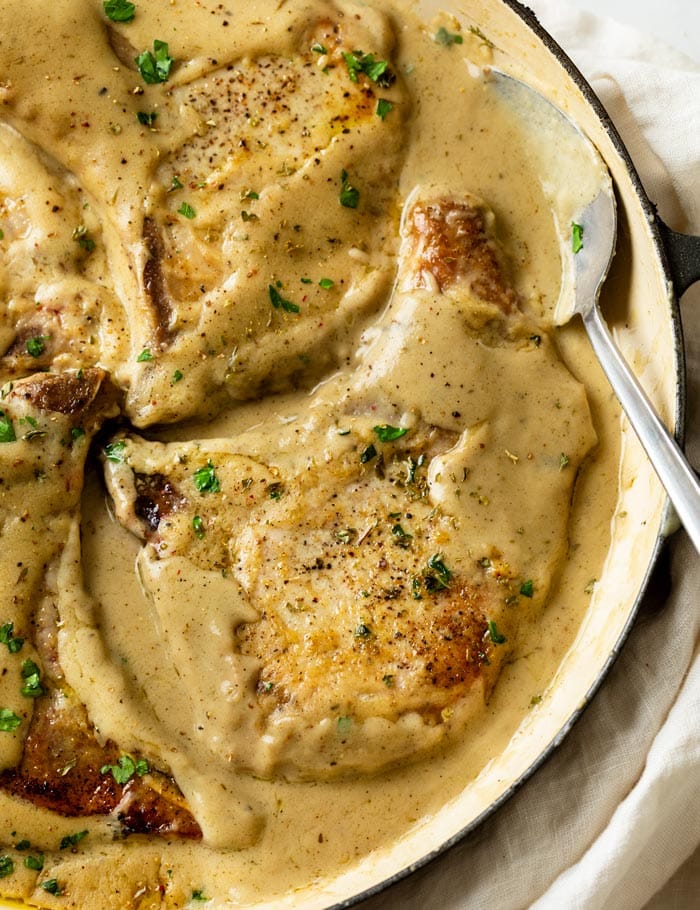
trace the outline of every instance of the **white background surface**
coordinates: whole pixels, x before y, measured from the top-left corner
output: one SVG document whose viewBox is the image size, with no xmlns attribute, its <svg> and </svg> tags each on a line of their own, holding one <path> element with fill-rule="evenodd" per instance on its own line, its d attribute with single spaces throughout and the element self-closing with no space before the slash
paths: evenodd
<svg viewBox="0 0 700 910">
<path fill-rule="evenodd" d="M 600 16 L 605 16 L 635 27 L 639 30 L 658 37 L 660 41 L 673 46 L 700 62 L 700 0 L 569 0 L 573 6 L 592 12 Z"/>
</svg>

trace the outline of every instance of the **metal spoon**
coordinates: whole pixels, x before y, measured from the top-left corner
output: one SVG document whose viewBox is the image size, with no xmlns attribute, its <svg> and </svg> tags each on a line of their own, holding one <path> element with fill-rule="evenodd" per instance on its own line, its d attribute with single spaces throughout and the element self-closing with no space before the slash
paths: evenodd
<svg viewBox="0 0 700 910">
<path fill-rule="evenodd" d="M 563 250 L 565 281 L 569 280 L 573 292 L 562 294 L 555 310 L 554 323 L 562 326 L 577 314 L 581 316 L 592 347 L 612 387 L 696 549 L 700 554 L 700 482 L 673 437 L 662 422 L 642 387 L 617 348 L 599 307 L 599 294 L 614 255 L 617 227 L 616 204 L 610 175 L 592 144 L 568 117 L 530 86 L 493 68 L 487 76 L 499 91 L 525 117 L 543 167 L 547 168 L 548 156 L 553 166 L 542 172 L 548 174 L 557 173 L 563 155 L 573 160 L 580 197 L 566 213 L 570 220 L 566 246 Z M 561 200 L 551 197 L 554 216 L 561 207 Z M 572 244 L 571 227 L 576 233 L 576 240 Z"/>
</svg>

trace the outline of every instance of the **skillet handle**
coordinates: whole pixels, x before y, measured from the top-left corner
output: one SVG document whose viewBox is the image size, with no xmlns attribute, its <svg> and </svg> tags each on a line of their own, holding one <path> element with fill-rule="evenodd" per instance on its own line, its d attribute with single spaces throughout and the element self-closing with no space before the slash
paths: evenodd
<svg viewBox="0 0 700 910">
<path fill-rule="evenodd" d="M 678 298 L 694 283 L 700 280 L 700 237 L 679 233 L 670 229 L 661 219 L 656 219 L 667 255 L 676 294 Z"/>
</svg>

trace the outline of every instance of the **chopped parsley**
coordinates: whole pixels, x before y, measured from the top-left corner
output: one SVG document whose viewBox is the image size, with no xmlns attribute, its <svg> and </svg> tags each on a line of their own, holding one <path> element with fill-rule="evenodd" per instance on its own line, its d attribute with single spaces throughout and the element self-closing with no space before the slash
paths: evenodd
<svg viewBox="0 0 700 910">
<path fill-rule="evenodd" d="M 192 892 L 191 900 L 201 902 L 208 902 L 211 898 L 207 897 L 202 889 L 197 889 Z"/>
<path fill-rule="evenodd" d="M 77 426 L 71 428 L 71 439 L 75 441 L 85 436 L 85 430 L 81 427 Z"/>
<path fill-rule="evenodd" d="M 358 208 L 360 192 L 349 182 L 347 172 L 343 169 L 341 173 L 341 188 L 339 198 L 340 204 L 345 207 L 354 209 Z"/>
<path fill-rule="evenodd" d="M 349 544 L 354 538 L 356 534 L 356 530 L 351 528 L 345 528 L 343 529 L 339 529 L 335 534 L 335 538 L 341 543 L 345 544 Z"/>
<path fill-rule="evenodd" d="M 174 191 L 183 188 L 183 185 L 178 176 L 174 175 L 171 180 L 171 184 L 168 191 Z"/>
<path fill-rule="evenodd" d="M 197 538 L 201 540 L 205 537 L 206 532 L 202 518 L 198 515 L 195 515 L 192 520 L 192 526 L 194 533 Z"/>
<path fill-rule="evenodd" d="M 184 217 L 190 220 L 194 219 L 196 216 L 196 212 L 194 208 L 187 202 L 183 201 L 177 211 L 180 214 Z"/>
<path fill-rule="evenodd" d="M 461 34 L 448 32 L 444 27 L 440 27 L 434 36 L 437 43 L 448 47 L 454 44 L 463 44 L 463 37 Z"/>
<path fill-rule="evenodd" d="M 334 282 L 332 279 L 323 277 L 319 281 L 319 286 L 323 289 L 328 290 L 334 286 Z"/>
<path fill-rule="evenodd" d="M 11 420 L 4 411 L 0 411 L 0 443 L 6 443 L 16 441 L 16 436 Z"/>
<path fill-rule="evenodd" d="M 105 14 L 110 21 L 119 22 L 128 22 L 134 19 L 135 11 L 135 4 L 126 0 L 104 0 L 103 5 Z"/>
<path fill-rule="evenodd" d="M 564 470 L 569 464 L 569 457 L 565 453 L 561 453 L 559 460 L 559 471 Z"/>
<path fill-rule="evenodd" d="M 269 295 L 272 306 L 276 309 L 281 309 L 289 313 L 300 313 L 300 307 L 296 304 L 282 297 L 278 290 L 274 285 L 270 284 L 268 287 Z"/>
<path fill-rule="evenodd" d="M 9 622 L 0 626 L 0 644 L 6 644 L 11 654 L 19 653 L 24 643 L 24 639 L 20 637 L 14 637 L 13 622 Z"/>
<path fill-rule="evenodd" d="M 14 862 L 10 856 L 5 855 L 0 857 L 0 878 L 6 877 L 14 872 Z"/>
<path fill-rule="evenodd" d="M 479 38 L 487 47 L 494 48 L 495 46 L 491 40 L 476 26 L 470 26 L 469 29 L 470 33 Z"/>
<path fill-rule="evenodd" d="M 273 482 L 267 485 L 266 490 L 270 499 L 275 500 L 280 500 L 284 493 L 284 485 L 280 482 Z"/>
<path fill-rule="evenodd" d="M 241 210 L 241 217 L 244 222 L 248 222 L 255 221 L 259 220 L 257 214 L 251 213 L 245 210 Z"/>
<path fill-rule="evenodd" d="M 21 670 L 21 675 L 24 683 L 20 690 L 23 696 L 30 698 L 36 698 L 46 693 L 40 681 L 40 671 L 38 666 L 30 658 L 23 662 Z"/>
<path fill-rule="evenodd" d="M 146 112 L 138 111 L 137 116 L 138 122 L 144 126 L 153 127 L 155 121 L 157 117 L 157 112 Z"/>
<path fill-rule="evenodd" d="M 391 531 L 397 545 L 405 549 L 410 548 L 410 542 L 412 539 L 412 535 L 407 533 L 398 522 L 392 527 Z"/>
<path fill-rule="evenodd" d="M 178 369 L 174 371 L 172 379 L 172 383 L 174 384 L 182 380 L 183 376 L 184 376 L 183 372 Z"/>
<path fill-rule="evenodd" d="M 407 434 L 408 430 L 407 428 L 395 427 L 387 424 L 383 424 L 373 427 L 374 431 L 378 438 L 382 442 L 392 442 L 402 437 Z"/>
<path fill-rule="evenodd" d="M 24 864 L 26 868 L 36 871 L 41 871 L 44 866 L 44 854 L 40 854 L 37 856 L 29 855 L 24 858 Z"/>
<path fill-rule="evenodd" d="M 363 451 L 360 456 L 360 463 L 365 464 L 372 460 L 377 455 L 377 451 L 375 446 L 371 442 Z"/>
<path fill-rule="evenodd" d="M 328 53 L 327 48 L 323 44 L 316 42 L 311 47 L 311 51 L 319 54 L 324 55 Z"/>
<path fill-rule="evenodd" d="M 35 358 L 41 357 L 45 350 L 45 343 L 49 336 L 43 335 L 39 335 L 27 339 L 26 344 L 26 350 L 29 355 Z"/>
<path fill-rule="evenodd" d="M 137 362 L 141 363 L 142 362 L 149 362 L 153 360 L 153 356 L 150 350 L 146 348 L 139 354 L 137 358 Z"/>
<path fill-rule="evenodd" d="M 88 830 L 83 830 L 73 834 L 67 835 L 63 837 L 60 843 L 60 849 L 63 850 L 75 846 L 89 834 Z"/>
<path fill-rule="evenodd" d="M 89 253 L 93 252 L 96 245 L 94 240 L 90 237 L 86 226 L 81 224 L 74 229 L 72 233 L 72 237 L 82 249 Z"/>
<path fill-rule="evenodd" d="M 572 249 L 573 253 L 576 254 L 580 252 L 584 248 L 583 239 L 584 229 L 582 225 L 572 222 L 571 225 Z"/>
<path fill-rule="evenodd" d="M 382 87 L 386 88 L 394 82 L 396 77 L 389 68 L 388 61 L 375 59 L 373 54 L 366 54 L 361 51 L 343 52 L 343 57 L 346 63 L 350 80 L 357 83 L 359 74 L 364 74 L 373 82 Z"/>
<path fill-rule="evenodd" d="M 380 98 L 377 103 L 376 113 L 383 121 L 393 108 L 393 104 L 389 100 Z"/>
<path fill-rule="evenodd" d="M 209 458 L 206 464 L 195 471 L 193 477 L 195 486 L 198 492 L 203 493 L 207 492 L 212 493 L 220 492 L 220 482 L 215 471 L 215 467 Z"/>
<path fill-rule="evenodd" d="M 532 579 L 528 579 L 521 584 L 520 589 L 520 594 L 525 597 L 532 598 L 534 593 L 534 587 Z"/>
<path fill-rule="evenodd" d="M 108 461 L 118 464 L 124 463 L 124 451 L 126 447 L 126 443 L 123 439 L 106 445 L 103 450 L 103 454 Z"/>
<path fill-rule="evenodd" d="M 364 623 L 360 623 L 354 630 L 354 637 L 360 639 L 365 640 L 370 638 L 372 634 L 370 627 Z"/>
<path fill-rule="evenodd" d="M 385 674 L 382 679 L 383 683 L 389 688 L 394 688 L 394 674 Z"/>
<path fill-rule="evenodd" d="M 260 198 L 258 193 L 250 189 L 246 189 L 241 192 L 240 197 L 241 200 L 257 200 Z"/>
<path fill-rule="evenodd" d="M 117 765 L 105 765 L 100 768 L 100 774 L 111 774 L 117 784 L 124 785 L 135 776 L 142 777 L 150 771 L 149 764 L 146 759 L 139 759 L 135 760 L 132 756 L 125 754 L 118 759 Z"/>
<path fill-rule="evenodd" d="M 506 637 L 499 633 L 496 624 L 493 620 L 488 620 L 488 633 L 491 640 L 494 644 L 498 645 L 503 644 L 507 641 Z"/>
<path fill-rule="evenodd" d="M 153 46 L 153 53 L 147 50 L 138 55 L 135 60 L 141 76 L 147 84 L 163 83 L 168 79 L 174 60 L 169 54 L 168 43 L 155 39 Z"/>
<path fill-rule="evenodd" d="M 18 728 L 23 720 L 8 708 L 0 708 L 0 732 L 12 732 Z"/>
<path fill-rule="evenodd" d="M 15 849 L 21 852 L 30 848 L 31 844 L 28 839 L 24 839 L 15 844 Z"/>
<path fill-rule="evenodd" d="M 448 587 L 452 574 L 443 561 L 441 554 L 434 554 L 429 559 L 427 565 L 427 569 L 424 573 L 424 581 L 426 589 L 429 593 L 435 593 Z"/>
<path fill-rule="evenodd" d="M 53 878 L 40 883 L 40 887 L 49 893 L 56 896 L 61 895 L 62 892 L 59 884 L 57 878 Z"/>
</svg>

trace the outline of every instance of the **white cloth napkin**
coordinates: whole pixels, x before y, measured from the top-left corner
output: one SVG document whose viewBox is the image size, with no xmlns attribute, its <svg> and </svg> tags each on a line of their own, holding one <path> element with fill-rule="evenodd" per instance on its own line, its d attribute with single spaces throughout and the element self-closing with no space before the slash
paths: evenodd
<svg viewBox="0 0 700 910">
<path fill-rule="evenodd" d="M 641 910 L 698 910 L 700 901 L 700 561 L 682 530 L 669 544 L 670 593 L 649 593 L 624 651 L 592 705 L 550 761 L 505 806 L 460 845 L 422 871 L 361 905 L 362 910 L 516 910 L 527 906 L 539 910 Z M 563 0 L 530 0 L 530 6 L 591 82 L 622 135 L 649 194 L 668 224 L 677 230 L 700 234 L 700 66 L 681 54 L 612 21 L 573 11 Z M 682 302 L 688 369 L 687 451 L 695 466 L 700 466 L 700 284 L 688 291 Z"/>
</svg>

